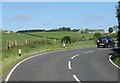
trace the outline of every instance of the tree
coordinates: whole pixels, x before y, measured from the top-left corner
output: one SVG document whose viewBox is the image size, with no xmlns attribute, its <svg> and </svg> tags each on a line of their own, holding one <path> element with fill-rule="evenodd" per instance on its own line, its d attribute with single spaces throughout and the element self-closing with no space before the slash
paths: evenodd
<svg viewBox="0 0 120 83">
<path fill-rule="evenodd" d="M 85 31 L 85 33 L 89 33 L 89 29 L 86 28 Z"/>
<path fill-rule="evenodd" d="M 118 47 L 120 47 L 120 1 L 119 1 L 117 6 L 116 9 L 116 15 L 118 22 Z"/>
<path fill-rule="evenodd" d="M 116 33 L 118 30 L 118 26 L 116 25 L 117 26 L 113 26 L 113 29 Z"/>
<path fill-rule="evenodd" d="M 112 33 L 113 32 L 113 28 L 111 27 L 108 29 L 109 33 Z"/>
<path fill-rule="evenodd" d="M 63 42 L 67 43 L 71 43 L 71 40 L 69 36 L 65 36 L 61 39 L 61 43 L 65 43 Z"/>
</svg>

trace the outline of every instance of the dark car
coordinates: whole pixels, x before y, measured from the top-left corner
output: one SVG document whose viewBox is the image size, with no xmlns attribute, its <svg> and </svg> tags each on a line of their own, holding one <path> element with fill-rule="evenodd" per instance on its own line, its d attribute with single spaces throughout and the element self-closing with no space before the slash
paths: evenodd
<svg viewBox="0 0 120 83">
<path fill-rule="evenodd" d="M 113 39 L 111 38 L 113 37 L 107 36 L 103 36 L 99 38 L 98 37 L 97 44 L 98 49 L 100 46 L 107 47 L 114 47 L 115 45 L 115 43 Z"/>
</svg>

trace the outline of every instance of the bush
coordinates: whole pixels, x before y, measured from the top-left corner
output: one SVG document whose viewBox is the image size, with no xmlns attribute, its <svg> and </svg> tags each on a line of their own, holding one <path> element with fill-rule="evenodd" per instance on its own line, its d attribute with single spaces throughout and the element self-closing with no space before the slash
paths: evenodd
<svg viewBox="0 0 120 83">
<path fill-rule="evenodd" d="M 53 42 L 49 40 L 36 40 L 38 41 L 33 41 L 28 44 L 28 46 L 33 47 L 31 48 L 36 48 L 36 46 L 41 45 L 49 45 L 53 44 Z"/>
<path fill-rule="evenodd" d="M 114 38 L 117 38 L 117 33 L 115 33 L 113 34 L 109 35 Z"/>
<path fill-rule="evenodd" d="M 78 41 L 79 39 L 77 34 L 70 36 L 70 39 L 71 43 L 74 43 Z"/>
<path fill-rule="evenodd" d="M 61 39 L 61 43 L 66 42 L 67 43 L 71 43 L 71 40 L 69 36 L 66 36 Z"/>
<path fill-rule="evenodd" d="M 89 38 L 89 40 L 94 40 L 94 38 Z"/>
</svg>

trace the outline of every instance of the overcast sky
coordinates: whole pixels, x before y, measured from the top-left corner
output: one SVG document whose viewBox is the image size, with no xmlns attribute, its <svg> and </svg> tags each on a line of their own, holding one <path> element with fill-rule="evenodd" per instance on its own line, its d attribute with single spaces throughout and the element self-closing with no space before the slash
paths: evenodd
<svg viewBox="0 0 120 83">
<path fill-rule="evenodd" d="M 5 29 L 14 31 L 26 29 L 53 29 L 62 27 L 66 26 L 71 28 L 74 29 L 82 29 L 86 28 L 93 29 L 104 29 L 107 31 L 110 26 L 114 26 L 117 25 L 117 21 L 115 11 L 116 13 L 116 10 L 117 2 L 3 2 L 2 5 L 2 28 Z"/>
</svg>

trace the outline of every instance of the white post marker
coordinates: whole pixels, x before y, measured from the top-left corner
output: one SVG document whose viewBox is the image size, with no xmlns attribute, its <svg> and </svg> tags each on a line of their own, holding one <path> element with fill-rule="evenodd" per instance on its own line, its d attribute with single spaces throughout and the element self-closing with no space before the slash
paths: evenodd
<svg viewBox="0 0 120 83">
<path fill-rule="evenodd" d="M 65 49 L 66 46 L 65 42 L 63 42 L 63 46 Z"/>
<path fill-rule="evenodd" d="M 20 57 L 21 55 L 21 49 L 19 47 L 18 51 Z"/>
</svg>

